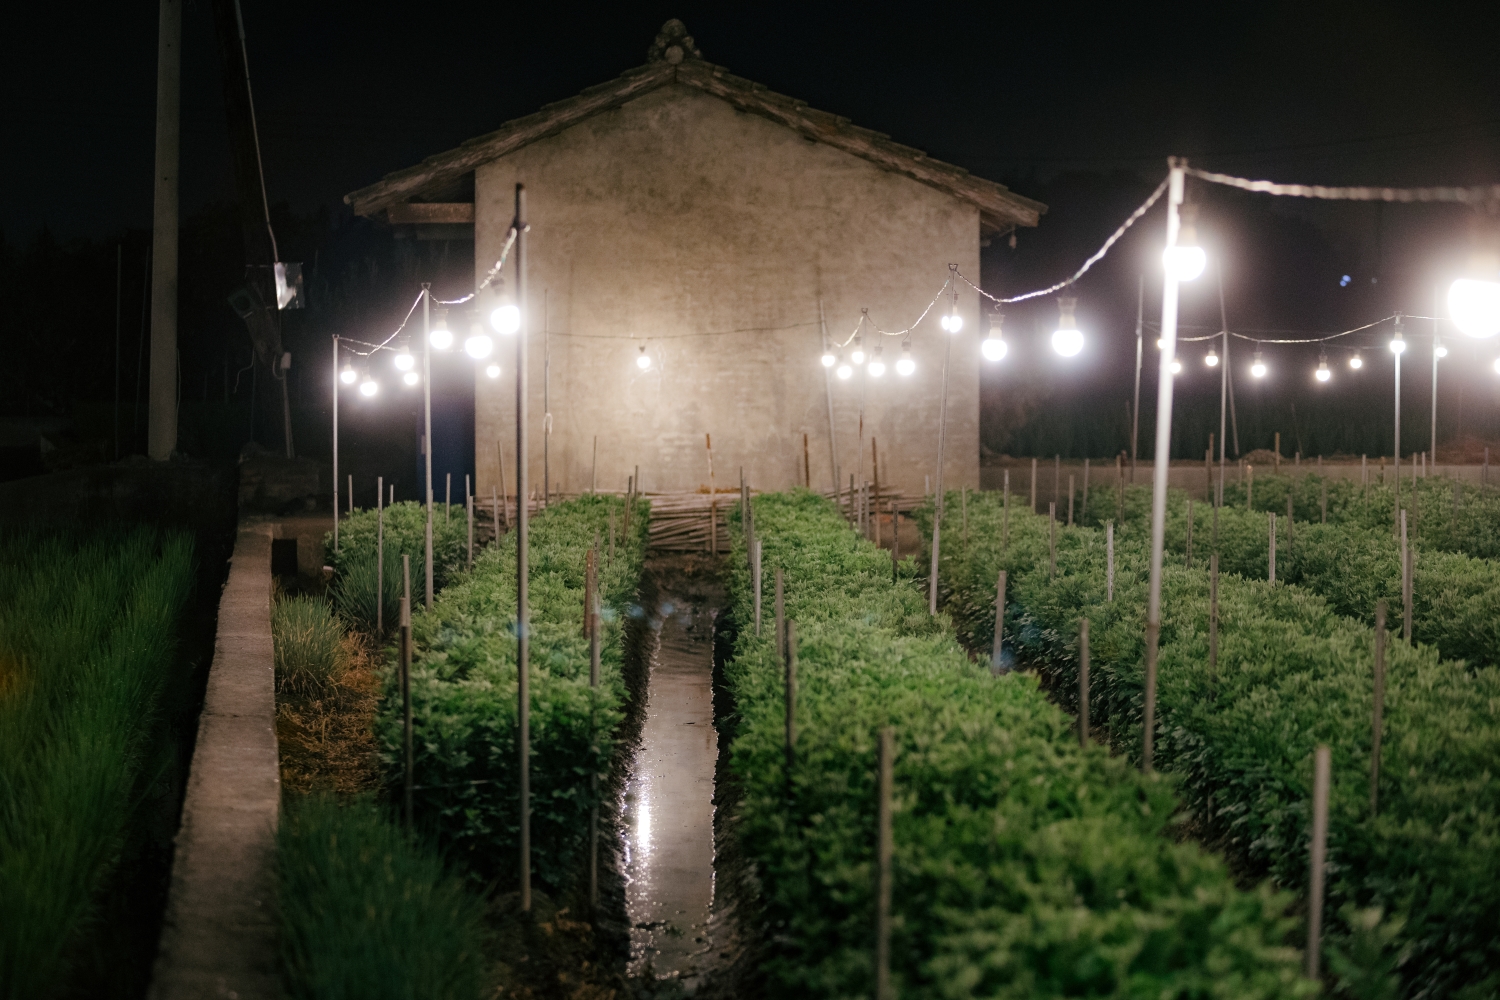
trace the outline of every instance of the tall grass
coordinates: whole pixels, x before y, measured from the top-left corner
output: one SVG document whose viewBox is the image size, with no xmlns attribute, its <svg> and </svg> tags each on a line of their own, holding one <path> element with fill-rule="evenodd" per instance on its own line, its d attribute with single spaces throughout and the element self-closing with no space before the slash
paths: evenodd
<svg viewBox="0 0 1500 1000">
<path fill-rule="evenodd" d="M 278 685 L 284 689 L 309 692 L 324 688 L 337 677 L 346 629 L 323 598 L 297 595 L 278 599 L 272 607 L 272 626 L 275 672 Z"/>
<path fill-rule="evenodd" d="M 71 950 L 78 946 L 95 910 L 99 892 L 115 868 L 142 799 L 140 793 L 159 729 L 156 708 L 173 675 L 176 619 L 192 584 L 192 542 L 188 534 L 139 529 L 123 533 L 13 535 L 0 539 L 0 916 L 0 998 L 29 998 L 52 996 L 67 980 Z"/>
<path fill-rule="evenodd" d="M 483 904 L 444 869 L 442 861 L 404 835 L 365 797 L 343 804 L 327 796 L 289 799 L 278 837 L 280 948 L 289 992 L 300 1000 L 477 1000 L 483 984 Z"/>
</svg>

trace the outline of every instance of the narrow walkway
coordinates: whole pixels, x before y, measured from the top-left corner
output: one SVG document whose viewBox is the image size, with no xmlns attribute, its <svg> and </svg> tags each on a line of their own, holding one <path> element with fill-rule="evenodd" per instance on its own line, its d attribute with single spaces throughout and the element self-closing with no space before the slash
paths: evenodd
<svg viewBox="0 0 1500 1000">
<path fill-rule="evenodd" d="M 626 794 L 626 907 L 632 925 L 630 972 L 639 973 L 649 966 L 657 977 L 677 979 L 689 993 L 698 985 L 712 951 L 707 928 L 714 898 L 714 774 L 718 751 L 712 701 L 713 611 L 664 592 L 656 616 L 658 623 L 641 744 Z"/>
</svg>

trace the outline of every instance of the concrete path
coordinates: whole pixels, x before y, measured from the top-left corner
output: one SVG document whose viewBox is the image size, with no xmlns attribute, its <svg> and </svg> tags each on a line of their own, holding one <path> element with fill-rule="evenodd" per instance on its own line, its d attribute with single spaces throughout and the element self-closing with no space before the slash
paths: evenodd
<svg viewBox="0 0 1500 1000">
<path fill-rule="evenodd" d="M 697 986 L 711 953 L 709 922 L 714 896 L 714 774 L 718 751 L 712 699 L 713 622 L 710 614 L 669 595 L 661 599 L 657 648 L 653 657 L 642 740 L 626 795 L 626 905 L 631 924 L 631 971 L 641 972 L 649 962 L 657 977 L 678 979 L 689 993 Z"/>
<path fill-rule="evenodd" d="M 274 839 L 278 821 L 280 788 L 275 722 L 273 647 L 270 622 L 271 580 L 271 530 L 265 523 L 242 521 L 220 603 L 215 647 L 177 839 L 167 905 L 150 1000 L 259 1000 L 282 997 L 276 959 L 276 939 L 272 908 L 274 889 Z"/>
</svg>

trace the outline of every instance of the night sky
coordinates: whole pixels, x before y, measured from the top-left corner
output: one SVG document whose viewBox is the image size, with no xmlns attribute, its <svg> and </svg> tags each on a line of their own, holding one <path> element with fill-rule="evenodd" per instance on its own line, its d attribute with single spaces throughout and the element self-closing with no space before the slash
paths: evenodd
<svg viewBox="0 0 1500 1000">
<path fill-rule="evenodd" d="M 639 64 L 664 19 L 682 17 L 708 60 L 1049 203 L 1041 228 L 985 251 L 984 285 L 1004 295 L 1050 283 L 1072 271 L 1161 178 L 1170 153 L 1209 169 L 1286 181 L 1412 185 L 1493 183 L 1500 179 L 1500 4 L 1199 4 L 1190 6 L 926 5 L 915 7 L 646 4 L 582 6 L 444 3 L 331 5 L 243 0 L 269 197 L 296 212 L 347 216 L 344 193 Z M 103 5 L 87 11 L 54 3 L 10 11 L 0 69 L 7 135 L 0 231 L 11 246 L 25 245 L 44 225 L 56 239 L 114 240 L 125 229 L 150 227 L 156 20 L 154 4 Z M 1468 213 L 1440 208 L 1297 204 L 1201 189 L 1203 241 L 1223 269 L 1231 328 L 1331 330 L 1402 310 L 1430 315 L 1439 284 L 1467 251 Z M 183 216 L 232 197 L 216 43 L 209 5 L 190 1 L 184 14 Z M 1159 211 L 1078 287 L 1080 324 L 1110 346 L 1079 367 L 1113 375 L 1133 357 L 1135 288 L 1161 244 Z M 1185 292 L 1184 322 L 1218 327 L 1217 284 L 1210 279 Z M 1007 312 L 1007 329 L 1023 338 L 1056 322 L 1056 307 L 1045 299 Z M 1013 367 L 1036 392 L 1051 384 L 1040 355 L 1018 342 Z M 1491 353 L 1479 350 L 1471 367 L 1488 369 Z"/>
</svg>

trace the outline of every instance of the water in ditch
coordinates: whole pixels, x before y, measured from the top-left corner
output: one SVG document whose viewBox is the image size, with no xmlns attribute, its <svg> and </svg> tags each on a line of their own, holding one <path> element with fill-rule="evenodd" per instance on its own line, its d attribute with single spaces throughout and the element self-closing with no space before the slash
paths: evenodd
<svg viewBox="0 0 1500 1000">
<path fill-rule="evenodd" d="M 624 819 L 626 908 L 632 926 L 630 972 L 677 980 L 689 993 L 701 982 L 713 954 L 709 923 L 714 903 L 714 775 L 718 749 L 713 713 L 713 628 L 716 602 L 704 594 L 686 598 L 672 592 L 670 580 L 664 580 L 654 621 L 656 625 L 646 708 L 639 746 L 626 793 Z"/>
</svg>

